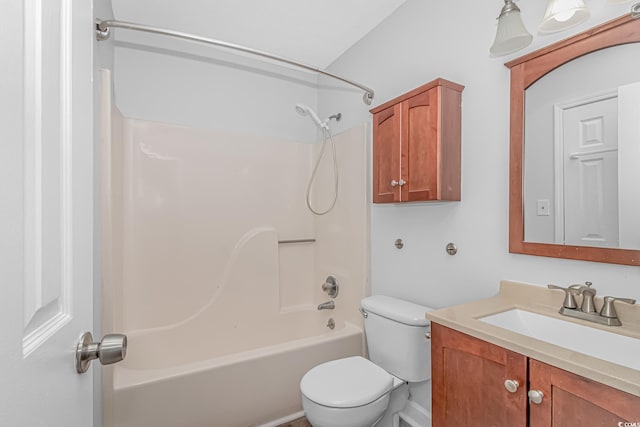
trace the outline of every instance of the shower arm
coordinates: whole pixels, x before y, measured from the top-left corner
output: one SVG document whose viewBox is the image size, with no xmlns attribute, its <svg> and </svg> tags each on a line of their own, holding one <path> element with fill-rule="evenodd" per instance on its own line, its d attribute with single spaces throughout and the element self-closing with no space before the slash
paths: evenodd
<svg viewBox="0 0 640 427">
<path fill-rule="evenodd" d="M 291 65 L 321 74 L 343 82 L 356 87 L 364 91 L 363 100 L 365 104 L 371 105 L 375 93 L 372 89 L 348 79 L 339 76 L 319 68 L 255 49 L 231 43 L 205 37 L 187 33 L 134 23 L 114 20 L 96 20 L 96 36 L 98 41 L 103 41 L 109 39 L 111 33 L 110 28 L 119 28 L 157 34 L 188 40 L 244 52 Z"/>
</svg>

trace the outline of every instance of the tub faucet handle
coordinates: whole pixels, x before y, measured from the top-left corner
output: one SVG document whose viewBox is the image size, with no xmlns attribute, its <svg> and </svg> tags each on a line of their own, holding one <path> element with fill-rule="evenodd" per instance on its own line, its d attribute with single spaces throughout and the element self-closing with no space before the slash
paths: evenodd
<svg viewBox="0 0 640 427">
<path fill-rule="evenodd" d="M 325 281 L 325 282 L 322 286 L 322 290 L 328 294 L 331 298 L 336 298 L 338 294 L 339 290 L 339 286 L 335 277 L 333 276 L 328 276 Z"/>
</svg>

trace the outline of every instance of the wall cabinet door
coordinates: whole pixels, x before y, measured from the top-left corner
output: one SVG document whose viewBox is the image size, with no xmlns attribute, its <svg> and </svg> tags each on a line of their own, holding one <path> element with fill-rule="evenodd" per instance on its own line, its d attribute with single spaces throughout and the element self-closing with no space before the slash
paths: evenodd
<svg viewBox="0 0 640 427">
<path fill-rule="evenodd" d="M 402 124 L 401 141 L 402 165 L 401 174 L 404 184 L 401 189 L 401 201 L 424 201 L 437 199 L 438 177 L 438 113 L 437 109 L 438 103 L 438 87 L 414 96 L 401 103 Z"/>
<path fill-rule="evenodd" d="M 432 423 L 433 427 L 485 426 L 507 427 L 523 427 L 527 425 L 527 358 L 524 356 L 437 324 L 432 323 L 431 341 L 432 355 Z M 516 380 L 519 385 L 515 392 L 509 392 L 505 387 L 505 380 Z"/>
<path fill-rule="evenodd" d="M 529 359 L 529 390 L 540 390 L 544 394 L 540 404 L 530 403 L 530 427 L 567 426 L 618 426 L 622 423 L 640 423 L 640 398 L 624 392 L 535 360 Z"/>
<path fill-rule="evenodd" d="M 396 104 L 385 109 L 374 115 L 373 132 L 373 137 L 374 143 L 373 147 L 374 159 L 373 190 L 374 192 L 373 199 L 375 203 L 382 203 L 401 202 L 401 197 L 399 181 L 401 176 L 401 147 L 399 143 L 400 139 L 401 125 L 401 108 L 400 104 Z"/>
<path fill-rule="evenodd" d="M 373 203 L 447 200 L 454 201 L 460 200 L 461 162 L 461 93 L 464 87 L 442 79 L 437 79 L 371 110 L 373 114 Z"/>
</svg>

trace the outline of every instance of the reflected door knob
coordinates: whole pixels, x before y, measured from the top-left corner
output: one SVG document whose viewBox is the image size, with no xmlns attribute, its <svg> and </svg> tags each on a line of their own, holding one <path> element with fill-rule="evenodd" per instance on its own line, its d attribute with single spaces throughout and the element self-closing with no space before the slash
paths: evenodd
<svg viewBox="0 0 640 427">
<path fill-rule="evenodd" d="M 102 341 L 97 343 L 93 342 L 93 338 L 91 332 L 86 332 L 81 336 L 76 349 L 76 371 L 79 373 L 85 373 L 88 369 L 92 360 L 99 359 L 102 365 L 106 365 L 116 363 L 123 360 L 126 356 L 127 346 L 127 339 L 126 335 L 120 334 L 108 334 L 103 337 Z"/>
<path fill-rule="evenodd" d="M 542 391 L 536 390 L 529 390 L 528 393 L 529 402 L 535 404 L 541 404 L 543 400 L 544 395 Z"/>
</svg>

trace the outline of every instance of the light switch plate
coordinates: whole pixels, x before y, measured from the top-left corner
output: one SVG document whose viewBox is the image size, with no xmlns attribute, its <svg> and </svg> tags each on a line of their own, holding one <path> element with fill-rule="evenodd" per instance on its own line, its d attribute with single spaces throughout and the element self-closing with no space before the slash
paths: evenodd
<svg viewBox="0 0 640 427">
<path fill-rule="evenodd" d="M 540 216 L 549 216 L 550 214 L 550 200 L 546 199 L 538 199 L 537 202 L 537 215 Z"/>
</svg>

